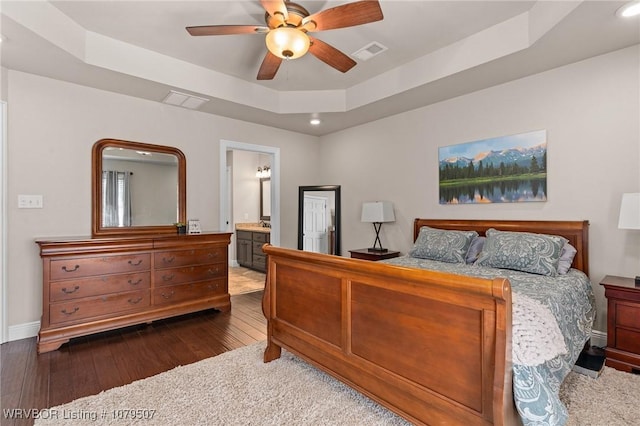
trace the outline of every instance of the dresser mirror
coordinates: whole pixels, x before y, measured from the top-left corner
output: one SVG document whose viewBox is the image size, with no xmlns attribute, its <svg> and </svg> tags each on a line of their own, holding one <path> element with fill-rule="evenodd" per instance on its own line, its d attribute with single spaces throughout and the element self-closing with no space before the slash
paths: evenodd
<svg viewBox="0 0 640 426">
<path fill-rule="evenodd" d="M 186 160 L 184 155 L 178 148 L 112 139 L 102 139 L 94 144 L 92 152 L 92 236 L 119 236 L 176 233 L 176 222 L 186 223 Z"/>
<path fill-rule="evenodd" d="M 341 255 L 341 214 L 340 185 L 323 185 L 321 186 L 299 186 L 298 233 L 298 249 L 306 251 L 336 255 Z"/>
</svg>

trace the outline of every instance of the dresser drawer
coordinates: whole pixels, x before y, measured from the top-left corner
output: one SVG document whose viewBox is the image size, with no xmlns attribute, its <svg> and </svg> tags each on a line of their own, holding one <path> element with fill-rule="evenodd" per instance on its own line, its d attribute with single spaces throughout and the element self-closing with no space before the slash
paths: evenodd
<svg viewBox="0 0 640 426">
<path fill-rule="evenodd" d="M 615 348 L 624 351 L 631 352 L 635 354 L 640 354 L 640 332 L 637 332 L 625 329 L 620 328 L 616 328 L 616 343 Z"/>
<path fill-rule="evenodd" d="M 210 248 L 162 252 L 154 254 L 155 268 L 167 268 L 179 266 L 206 264 L 226 261 L 227 247 L 212 247 Z"/>
<path fill-rule="evenodd" d="M 76 299 L 80 298 L 120 292 L 125 292 L 138 290 L 149 289 L 151 276 L 150 272 L 142 272 L 142 273 L 111 275 L 106 275 L 99 277 L 92 277 L 74 280 L 55 281 L 50 284 L 49 298 L 51 302 Z"/>
<path fill-rule="evenodd" d="M 268 233 L 257 232 L 253 232 L 253 235 L 252 240 L 255 242 L 263 243 L 259 245 L 261 245 L 269 241 L 270 234 Z"/>
<path fill-rule="evenodd" d="M 92 276 L 97 275 L 136 272 L 150 270 L 150 254 L 146 253 L 141 254 L 107 256 L 61 259 L 55 259 L 50 262 L 50 280 L 56 280 Z"/>
<path fill-rule="evenodd" d="M 51 304 L 50 309 L 50 321 L 52 324 L 65 323 L 71 323 L 95 317 L 105 317 L 116 316 L 125 311 L 140 310 L 150 306 L 150 290 L 114 294 L 80 299 L 73 301 Z"/>
<path fill-rule="evenodd" d="M 616 317 L 616 325 L 624 327 L 633 328 L 640 332 L 640 303 L 633 303 L 617 302 Z"/>
<path fill-rule="evenodd" d="M 213 296 L 221 295 L 227 292 L 225 279 L 218 279 L 209 281 L 163 287 L 153 290 L 153 305 L 159 305 L 175 303 L 190 300 L 195 300 Z"/>
<path fill-rule="evenodd" d="M 167 269 L 156 271 L 154 273 L 154 285 L 157 287 L 197 281 L 202 281 L 225 276 L 226 272 L 226 264 L 222 263 L 216 264 L 202 265 L 180 268 Z"/>
</svg>

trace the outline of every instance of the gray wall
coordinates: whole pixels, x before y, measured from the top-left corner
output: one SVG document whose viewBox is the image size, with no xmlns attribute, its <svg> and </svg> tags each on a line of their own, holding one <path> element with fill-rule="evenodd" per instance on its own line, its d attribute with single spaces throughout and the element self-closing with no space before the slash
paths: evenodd
<svg viewBox="0 0 640 426">
<path fill-rule="evenodd" d="M 343 251 L 369 246 L 374 234 L 371 225 L 360 222 L 362 201 L 387 200 L 394 203 L 397 222 L 383 225 L 381 236 L 384 246 L 406 252 L 412 245 L 412 222 L 415 217 L 432 218 L 553 220 L 590 220 L 590 275 L 598 302 L 597 330 L 606 331 L 606 301 L 599 281 L 606 274 L 633 276 L 640 273 L 640 231 L 617 230 L 618 211 L 622 192 L 640 192 L 640 107 L 640 46 L 629 48 L 429 106 L 330 135 L 321 139 L 321 157 L 324 179 L 342 185 Z M 458 144 L 491 137 L 521 133 L 541 129 L 547 129 L 548 167 L 548 202 L 486 205 L 440 205 L 438 194 L 438 147 Z"/>
<path fill-rule="evenodd" d="M 10 70 L 7 77 L 8 85 L 8 219 L 10 226 L 8 233 L 8 316 L 9 338 L 17 333 L 11 331 L 23 327 L 36 331 L 42 307 L 42 268 L 35 239 L 39 237 L 82 236 L 91 234 L 91 148 L 98 139 L 110 138 L 173 146 L 183 151 L 187 160 L 187 217 L 200 219 L 203 231 L 217 230 L 219 222 L 219 141 L 224 140 L 276 147 L 281 149 L 281 246 L 297 247 L 297 182 L 317 181 L 318 138 L 193 111 Z M 18 194 L 43 194 L 44 209 L 17 209 Z"/>
</svg>

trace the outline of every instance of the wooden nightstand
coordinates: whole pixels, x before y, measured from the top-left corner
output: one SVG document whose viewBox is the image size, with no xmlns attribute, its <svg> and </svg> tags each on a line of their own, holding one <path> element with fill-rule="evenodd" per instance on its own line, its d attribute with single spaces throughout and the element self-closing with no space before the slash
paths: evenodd
<svg viewBox="0 0 640 426">
<path fill-rule="evenodd" d="M 374 261 L 399 257 L 400 253 L 399 251 L 393 251 L 389 250 L 385 252 L 370 251 L 366 248 L 363 249 L 349 250 L 351 254 L 351 258 L 361 259 L 365 260 Z"/>
<path fill-rule="evenodd" d="M 608 305 L 607 324 L 607 346 L 605 351 L 606 359 L 606 365 L 625 372 L 640 373 L 640 285 L 635 285 L 635 279 L 615 276 L 605 276 L 599 283 L 604 286 Z"/>
</svg>

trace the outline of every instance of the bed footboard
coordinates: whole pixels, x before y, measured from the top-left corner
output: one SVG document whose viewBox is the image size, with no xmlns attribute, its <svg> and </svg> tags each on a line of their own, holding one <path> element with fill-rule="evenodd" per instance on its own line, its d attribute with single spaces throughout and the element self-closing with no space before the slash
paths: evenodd
<svg viewBox="0 0 640 426">
<path fill-rule="evenodd" d="M 286 249 L 265 245 L 263 249 L 268 256 L 268 269 L 262 309 L 268 321 L 268 341 L 264 356 L 265 362 L 279 358 L 281 348 L 285 348 L 415 424 L 483 424 L 510 425 L 519 423 L 512 396 L 511 369 L 511 296 L 509 282 L 505 279 L 489 280 L 407 268 L 366 261 Z"/>
</svg>

